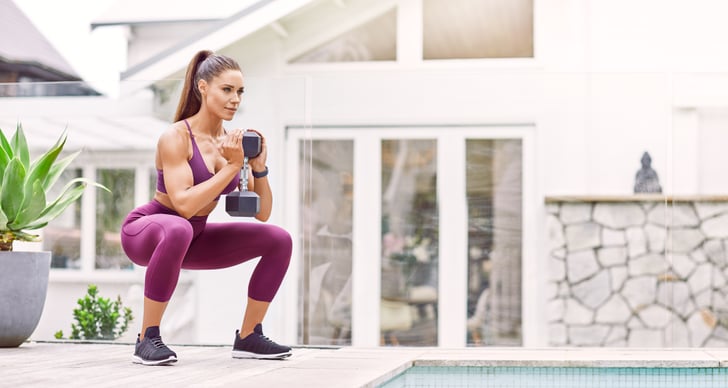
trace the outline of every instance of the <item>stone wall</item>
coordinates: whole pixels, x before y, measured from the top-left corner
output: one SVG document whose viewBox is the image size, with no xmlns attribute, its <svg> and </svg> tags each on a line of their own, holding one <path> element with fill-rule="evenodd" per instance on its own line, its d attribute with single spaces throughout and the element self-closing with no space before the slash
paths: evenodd
<svg viewBox="0 0 728 388">
<path fill-rule="evenodd" d="M 728 198 L 671 198 L 656 196 L 619 198 L 546 198 L 548 255 L 547 310 L 550 346 L 692 347 L 713 346 L 728 347 L 728 266 L 725 261 L 728 242 Z"/>
</svg>

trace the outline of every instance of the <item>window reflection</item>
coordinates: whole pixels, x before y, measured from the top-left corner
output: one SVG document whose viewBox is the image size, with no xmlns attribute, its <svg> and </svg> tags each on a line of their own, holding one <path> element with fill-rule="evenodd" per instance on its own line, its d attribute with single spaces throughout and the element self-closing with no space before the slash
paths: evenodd
<svg viewBox="0 0 728 388">
<path fill-rule="evenodd" d="M 111 190 L 111 193 L 99 189 L 97 193 L 96 216 L 96 269 L 131 269 L 132 265 L 121 247 L 120 238 L 120 227 L 127 214 L 133 209 L 134 201 L 134 169 L 98 169 L 97 174 L 97 181 Z"/>
<path fill-rule="evenodd" d="M 358 27 L 353 29 L 318 47 L 290 61 L 292 63 L 319 63 L 342 62 L 383 61 L 391 61 L 396 60 L 396 11 L 394 8 Z"/>
<path fill-rule="evenodd" d="M 522 150 L 521 140 L 493 140 L 479 139 L 466 141 L 468 228 L 468 345 L 518 345 L 522 344 L 521 331 L 521 255 L 522 233 Z"/>
<path fill-rule="evenodd" d="M 382 257 L 380 321 L 381 341 L 382 345 L 419 345 L 428 346 L 437 344 L 438 253 L 438 216 L 436 192 L 436 140 L 383 140 L 382 148 Z"/>
<path fill-rule="evenodd" d="M 533 0 L 423 0 L 423 58 L 427 60 L 434 59 L 512 58 L 526 58 L 533 57 Z"/>
<path fill-rule="evenodd" d="M 76 269 L 80 268 L 80 257 L 81 235 L 80 227 L 81 215 L 81 200 L 74 202 L 66 208 L 60 216 L 50 222 L 43 230 L 43 250 L 52 252 L 51 268 L 71 268 Z M 82 169 L 73 169 L 69 168 L 64 171 L 54 185 L 49 191 L 47 199 L 49 202 L 55 200 L 61 193 L 66 184 L 73 179 L 81 177 L 82 173 Z"/>
<path fill-rule="evenodd" d="M 303 189 L 301 195 L 301 228 L 303 260 L 303 268 L 301 281 L 302 309 L 299 340 L 304 344 L 337 345 L 351 345 L 352 222 L 353 212 L 353 140 L 316 140 L 300 142 L 300 184 Z"/>
</svg>

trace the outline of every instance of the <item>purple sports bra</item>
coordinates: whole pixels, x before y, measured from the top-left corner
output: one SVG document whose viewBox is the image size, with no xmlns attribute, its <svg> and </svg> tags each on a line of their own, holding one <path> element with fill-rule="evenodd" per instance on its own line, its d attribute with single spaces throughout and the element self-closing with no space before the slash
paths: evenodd
<svg viewBox="0 0 728 388">
<path fill-rule="evenodd" d="M 193 135 L 189 124 L 186 119 L 184 121 L 187 127 L 192 145 L 193 153 L 192 157 L 188 162 L 192 171 L 193 177 L 193 184 L 196 185 L 211 178 L 214 174 L 210 173 L 198 148 Z M 239 171 L 231 181 L 216 198 L 216 201 L 222 194 L 227 194 L 233 191 L 237 188 L 240 177 L 240 173 Z M 166 193 L 166 188 L 164 182 L 163 170 L 157 168 L 157 190 L 163 193 Z"/>
</svg>

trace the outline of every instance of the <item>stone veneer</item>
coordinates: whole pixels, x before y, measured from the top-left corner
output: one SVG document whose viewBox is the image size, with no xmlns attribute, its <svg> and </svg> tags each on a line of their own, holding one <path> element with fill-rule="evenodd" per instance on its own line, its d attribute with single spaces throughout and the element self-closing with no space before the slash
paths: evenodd
<svg viewBox="0 0 728 388">
<path fill-rule="evenodd" d="M 668 197 L 656 195 L 637 195 L 625 197 L 546 197 L 546 224 L 548 251 L 547 311 L 550 346 L 692 347 L 728 346 L 728 268 L 726 250 L 728 246 L 728 197 Z"/>
</svg>

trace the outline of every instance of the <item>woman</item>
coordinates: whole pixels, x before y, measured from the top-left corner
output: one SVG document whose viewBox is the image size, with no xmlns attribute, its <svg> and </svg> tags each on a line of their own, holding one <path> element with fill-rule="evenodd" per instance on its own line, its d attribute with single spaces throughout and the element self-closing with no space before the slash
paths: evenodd
<svg viewBox="0 0 728 388">
<path fill-rule="evenodd" d="M 192 59 L 187 69 L 182 93 L 175 116 L 175 123 L 159 137 L 156 155 L 157 189 L 152 201 L 132 211 L 125 220 L 121 230 L 122 246 L 129 258 L 138 265 L 146 266 L 143 320 L 132 361 L 146 365 L 159 365 L 177 362 L 177 355 L 162 342 L 159 327 L 164 312 L 176 286 L 181 269 L 216 269 L 229 267 L 260 257 L 248 286 L 248 301 L 241 328 L 236 333 L 233 345 L 233 357 L 275 359 L 290 356 L 290 347 L 278 345 L 263 335 L 261 323 L 280 285 L 289 265 L 292 244 L 290 235 L 280 227 L 259 223 L 207 223 L 207 216 L 215 207 L 221 195 L 227 194 L 237 188 L 245 156 L 241 144 L 244 130 L 225 131 L 222 120 L 231 120 L 239 106 L 244 88 L 240 67 L 234 59 L 207 51 L 200 51 Z M 259 133 L 262 145 L 260 155 L 249 160 L 251 174 L 247 188 L 260 196 L 260 210 L 255 218 L 265 222 L 271 213 L 272 195 L 267 178 L 268 170 L 266 163 L 267 150 L 264 137 Z"/>
</svg>

